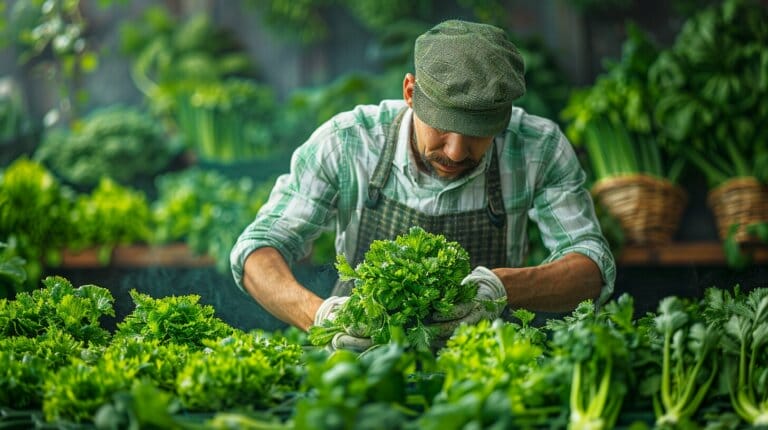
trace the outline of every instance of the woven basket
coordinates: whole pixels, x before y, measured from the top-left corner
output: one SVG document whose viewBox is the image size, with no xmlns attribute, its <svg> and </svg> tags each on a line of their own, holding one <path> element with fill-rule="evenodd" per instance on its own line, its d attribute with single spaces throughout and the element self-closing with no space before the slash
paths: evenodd
<svg viewBox="0 0 768 430">
<path fill-rule="evenodd" d="M 744 227 L 749 224 L 759 222 L 768 222 L 768 188 L 752 177 L 741 177 L 729 180 L 709 192 L 707 200 L 715 215 L 719 235 L 722 240 L 726 239 L 731 225 L 740 224 L 735 236 L 735 240 L 740 243 L 746 243 L 759 240 L 747 234 Z"/>
<path fill-rule="evenodd" d="M 592 193 L 608 212 L 618 220 L 624 233 L 626 242 L 632 244 L 661 244 L 670 242 L 677 230 L 684 209 L 687 203 L 687 195 L 681 187 L 666 180 L 646 175 L 639 174 L 601 179 L 595 183 L 592 189 Z"/>
</svg>

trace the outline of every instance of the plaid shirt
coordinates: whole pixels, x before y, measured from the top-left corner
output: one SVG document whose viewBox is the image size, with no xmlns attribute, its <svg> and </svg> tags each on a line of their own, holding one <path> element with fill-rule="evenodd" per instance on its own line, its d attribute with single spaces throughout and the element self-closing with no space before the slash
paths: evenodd
<svg viewBox="0 0 768 430">
<path fill-rule="evenodd" d="M 388 124 L 406 104 L 402 101 L 388 100 L 378 105 L 365 105 L 337 115 L 318 128 L 292 155 L 290 172 L 278 178 L 269 199 L 256 218 L 239 237 L 231 253 L 232 272 L 237 285 L 242 289 L 243 264 L 248 255 L 259 247 L 275 247 L 290 265 L 306 256 L 314 240 L 325 230 L 336 228 L 336 252 L 352 256 L 356 247 L 361 210 L 367 197 L 367 186 L 382 151 L 385 139 L 384 124 Z M 598 265 L 604 282 L 600 300 L 606 300 L 612 292 L 615 279 L 615 262 L 595 216 L 593 203 L 588 191 L 584 188 L 585 174 L 570 144 L 554 122 L 525 113 L 522 109 L 515 107 L 506 132 L 496 137 L 494 145 L 499 154 L 499 167 L 507 220 L 508 267 L 522 266 L 527 250 L 527 223 L 529 218 L 538 224 L 545 246 L 551 251 L 546 263 L 573 252 L 584 254 Z M 457 180 L 445 181 L 419 171 L 409 149 L 412 113 L 408 110 L 399 131 L 398 144 L 389 181 L 382 191 L 389 198 L 430 215 L 447 214 L 485 208 L 485 173 L 491 157 L 486 157 L 474 171 Z"/>
</svg>

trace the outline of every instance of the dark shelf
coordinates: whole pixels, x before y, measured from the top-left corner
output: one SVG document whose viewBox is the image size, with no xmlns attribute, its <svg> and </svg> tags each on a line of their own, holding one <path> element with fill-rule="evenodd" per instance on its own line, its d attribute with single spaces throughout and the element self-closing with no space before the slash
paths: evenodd
<svg viewBox="0 0 768 430">
<path fill-rule="evenodd" d="M 727 265 L 722 243 L 715 241 L 704 241 L 700 242 L 675 242 L 663 245 L 651 246 L 627 246 L 615 255 L 617 264 L 621 266 L 671 266 L 692 265 L 723 266 Z M 751 255 L 754 264 L 763 264 L 768 262 L 768 246 L 754 246 L 744 247 L 744 252 Z"/>
<path fill-rule="evenodd" d="M 61 266 L 68 268 L 101 268 L 105 267 L 132 268 L 161 266 L 162 267 L 206 267 L 216 264 L 211 256 L 196 255 L 183 243 L 158 246 L 138 245 L 118 246 L 113 250 L 109 263 L 105 264 L 99 261 L 97 251 L 93 249 L 77 252 L 64 250 Z M 615 255 L 617 264 L 621 266 L 672 266 L 691 265 L 726 266 L 726 261 L 722 243 L 715 241 L 701 241 L 697 242 L 673 242 L 668 244 L 652 246 L 626 246 Z M 752 255 L 754 264 L 768 264 L 768 245 L 745 247 L 744 251 Z"/>
<path fill-rule="evenodd" d="M 158 267 L 186 267 L 190 268 L 214 266 L 215 260 L 209 256 L 197 255 L 190 250 L 186 244 L 180 243 L 160 246 L 136 245 L 118 246 L 112 252 L 109 262 L 105 264 L 99 261 L 98 254 L 95 248 L 77 252 L 65 250 L 62 257 L 61 267 L 82 269 L 110 267 L 123 268 Z"/>
</svg>

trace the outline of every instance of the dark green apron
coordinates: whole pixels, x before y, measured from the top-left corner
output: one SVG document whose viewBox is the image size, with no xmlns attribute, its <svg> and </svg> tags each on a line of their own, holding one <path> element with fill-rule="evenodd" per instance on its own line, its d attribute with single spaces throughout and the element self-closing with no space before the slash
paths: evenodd
<svg viewBox="0 0 768 430">
<path fill-rule="evenodd" d="M 506 226 L 506 218 L 501 190 L 497 154 L 494 146 L 489 149 L 492 158 L 486 177 L 486 194 L 488 198 L 488 206 L 482 209 L 434 216 L 425 214 L 385 197 L 381 191 L 388 181 L 395 153 L 399 128 L 406 110 L 405 108 L 397 116 L 386 130 L 386 140 L 384 150 L 372 175 L 368 190 L 368 198 L 362 210 L 355 254 L 347 257 L 354 267 L 362 261 L 373 240 L 391 240 L 407 232 L 413 226 L 419 226 L 431 233 L 444 235 L 449 241 L 456 241 L 469 253 L 472 268 L 480 265 L 492 268 L 507 267 Z M 332 295 L 350 295 L 352 282 L 338 282 L 333 290 Z"/>
</svg>

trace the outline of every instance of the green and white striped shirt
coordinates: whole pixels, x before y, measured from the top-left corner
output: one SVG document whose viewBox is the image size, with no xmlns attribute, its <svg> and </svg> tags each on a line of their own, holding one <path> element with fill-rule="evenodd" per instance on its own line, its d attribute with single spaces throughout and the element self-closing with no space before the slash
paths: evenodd
<svg viewBox="0 0 768 430">
<path fill-rule="evenodd" d="M 322 125 L 293 154 L 289 173 L 279 177 L 268 201 L 238 239 L 231 253 L 231 266 L 236 283 L 242 289 L 243 264 L 248 255 L 260 247 L 275 247 L 290 265 L 310 252 L 312 242 L 325 230 L 336 228 L 336 252 L 352 256 L 356 247 L 359 219 L 367 197 L 367 186 L 382 151 L 385 140 L 385 128 L 405 105 L 403 100 L 386 100 L 377 105 L 364 105 L 337 115 Z M 577 252 L 590 257 L 600 268 L 604 283 L 600 299 L 605 300 L 612 294 L 615 277 L 615 262 L 595 216 L 592 199 L 584 186 L 585 174 L 570 144 L 554 122 L 525 113 L 522 109 L 515 107 L 507 130 L 495 138 L 494 147 L 498 152 L 500 176 L 507 219 L 508 268 L 522 266 L 527 250 L 527 223 L 529 218 L 538 224 L 545 246 L 551 251 L 547 261 L 555 260 L 568 253 Z M 408 145 L 412 124 L 412 113 L 410 109 L 403 118 L 390 179 L 382 191 L 385 196 L 428 215 L 441 215 L 479 209 L 486 207 L 485 176 L 491 157 L 486 157 L 474 171 L 457 180 L 444 181 L 418 170 Z"/>
</svg>

